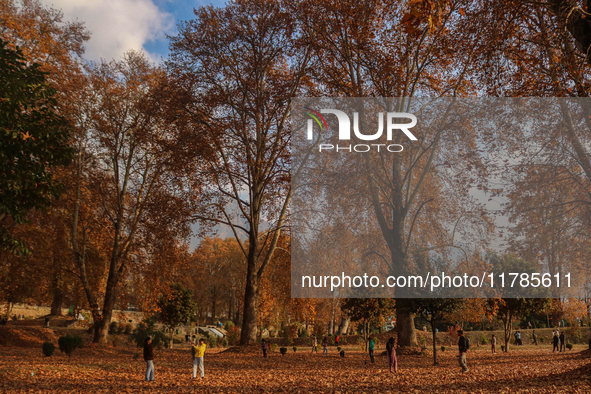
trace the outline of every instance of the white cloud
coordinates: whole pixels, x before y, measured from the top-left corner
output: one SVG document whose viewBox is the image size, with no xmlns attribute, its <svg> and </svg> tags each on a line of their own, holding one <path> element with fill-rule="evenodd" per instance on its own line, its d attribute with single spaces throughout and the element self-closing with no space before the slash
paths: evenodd
<svg viewBox="0 0 591 394">
<path fill-rule="evenodd" d="M 97 61 L 102 58 L 106 60 L 120 59 L 124 52 L 131 49 L 141 50 L 146 42 L 151 41 L 165 40 L 165 34 L 174 31 L 174 17 L 170 14 L 159 9 L 152 0 L 42 0 L 47 5 L 62 10 L 64 14 L 64 19 L 70 21 L 76 20 L 84 22 L 87 28 L 91 33 L 91 38 L 86 45 L 86 59 Z M 154 61 L 159 60 L 155 54 L 149 54 Z"/>
</svg>

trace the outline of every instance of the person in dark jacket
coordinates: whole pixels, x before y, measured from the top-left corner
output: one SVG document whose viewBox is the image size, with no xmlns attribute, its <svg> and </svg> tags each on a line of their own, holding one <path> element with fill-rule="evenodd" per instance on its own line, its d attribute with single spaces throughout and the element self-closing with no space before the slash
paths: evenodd
<svg viewBox="0 0 591 394">
<path fill-rule="evenodd" d="M 386 345 L 387 360 L 388 360 L 390 371 L 391 373 L 396 372 L 397 372 L 397 360 L 395 346 L 395 341 L 393 337 L 391 337 L 388 341 Z M 394 371 L 393 370 L 394 367 Z"/>
<path fill-rule="evenodd" d="M 147 368 L 146 366 L 145 379 L 147 381 L 154 381 L 154 365 L 153 363 L 154 355 L 152 343 L 152 337 L 147 337 L 145 341 L 144 350 L 144 359 L 146 362 Z"/>
<path fill-rule="evenodd" d="M 565 336 L 564 332 L 561 332 L 559 337 L 560 345 L 560 352 L 565 352 L 566 348 Z"/>
<path fill-rule="evenodd" d="M 469 371 L 468 367 L 467 366 L 466 353 L 468 349 L 467 343 L 466 339 L 463 334 L 463 330 L 458 330 L 457 333 L 459 337 L 458 345 L 459 349 L 459 364 L 462 369 L 462 372 L 465 373 Z"/>
<path fill-rule="evenodd" d="M 553 339 L 553 353 L 559 350 L 559 344 L 560 342 L 557 330 L 554 334 Z"/>
</svg>

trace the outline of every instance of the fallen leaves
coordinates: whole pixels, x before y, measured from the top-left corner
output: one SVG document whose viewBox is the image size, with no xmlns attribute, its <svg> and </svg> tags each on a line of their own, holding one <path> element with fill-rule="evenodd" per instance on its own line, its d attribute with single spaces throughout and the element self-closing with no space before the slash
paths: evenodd
<svg viewBox="0 0 591 394">
<path fill-rule="evenodd" d="M 208 349 L 205 358 L 205 379 L 191 380 L 192 363 L 189 351 L 184 349 L 165 350 L 155 353 L 155 382 L 143 382 L 145 365 L 141 357 L 134 361 L 135 348 L 84 348 L 79 350 L 68 364 L 66 356 L 58 355 L 48 358 L 43 356 L 39 348 L 0 348 L 0 390 L 21 393 L 29 392 L 124 393 L 190 392 L 213 393 L 221 392 L 260 393 L 338 393 L 362 392 L 405 393 L 490 393 L 591 393 L 591 366 L 588 352 L 573 351 L 553 355 L 548 347 L 521 348 L 508 354 L 500 353 L 493 355 L 485 348 L 468 352 L 469 373 L 461 374 L 454 351 L 440 353 L 440 365 L 432 366 L 430 357 L 403 355 L 398 356 L 399 373 L 389 374 L 385 357 L 377 356 L 375 364 L 364 364 L 366 355 L 351 346 L 345 358 L 340 358 L 333 348 L 330 355 L 312 354 L 305 348 L 284 356 L 272 351 L 267 359 L 262 358 L 262 353 L 252 348 L 244 352 Z"/>
</svg>

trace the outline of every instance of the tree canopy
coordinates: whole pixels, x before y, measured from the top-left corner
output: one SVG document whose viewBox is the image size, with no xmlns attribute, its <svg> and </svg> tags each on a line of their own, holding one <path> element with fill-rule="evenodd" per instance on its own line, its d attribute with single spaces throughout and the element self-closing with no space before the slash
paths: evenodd
<svg viewBox="0 0 591 394">
<path fill-rule="evenodd" d="M 66 166 L 71 162 L 73 150 L 69 144 L 71 131 L 64 118 L 57 113 L 56 108 L 55 90 L 46 80 L 47 73 L 42 71 L 38 63 L 28 64 L 20 49 L 10 50 L 4 41 L 0 38 L 0 129 L 2 140 L 0 147 L 0 245 L 4 249 L 25 252 L 25 247 L 21 242 L 12 238 L 7 231 L 9 227 L 25 222 L 27 214 L 33 209 L 45 209 L 49 207 L 53 198 L 59 195 L 61 184 L 55 177 L 55 167 Z"/>
</svg>

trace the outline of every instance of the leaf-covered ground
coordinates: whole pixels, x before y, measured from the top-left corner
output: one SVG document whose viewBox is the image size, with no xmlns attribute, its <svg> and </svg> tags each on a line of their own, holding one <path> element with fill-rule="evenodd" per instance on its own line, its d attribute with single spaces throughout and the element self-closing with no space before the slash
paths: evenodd
<svg viewBox="0 0 591 394">
<path fill-rule="evenodd" d="M 211 393 L 225 392 L 264 393 L 373 393 L 377 392 L 392 393 L 485 393 L 492 392 L 515 393 L 591 393 L 591 368 L 589 352 L 582 353 L 582 346 L 562 354 L 552 354 L 547 345 L 541 348 L 526 347 L 513 350 L 510 354 L 491 354 L 483 346 L 470 352 L 468 359 L 470 370 L 467 374 L 460 373 L 455 351 L 440 352 L 440 365 L 433 366 L 431 356 L 399 355 L 399 373 L 389 374 L 384 356 L 376 356 L 376 364 L 366 364 L 366 354 L 351 347 L 344 358 L 339 358 L 334 347 L 329 357 L 310 353 L 305 348 L 282 356 L 273 351 L 268 359 L 263 359 L 257 349 L 221 351 L 217 349 L 208 351 L 205 359 L 206 379 L 191 380 L 192 365 L 189 350 L 155 351 L 156 382 L 143 382 L 144 363 L 138 351 L 131 348 L 85 348 L 77 350 L 70 361 L 58 351 L 50 358 L 43 356 L 41 349 L 8 347 L 0 348 L 0 391 L 15 393 L 35 392 L 50 393 L 66 392 L 87 393 L 188 392 Z"/>
</svg>

